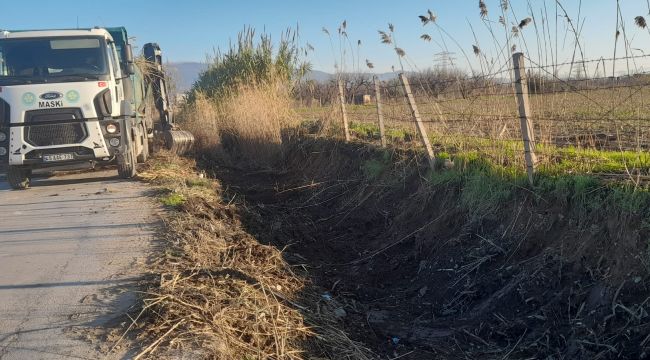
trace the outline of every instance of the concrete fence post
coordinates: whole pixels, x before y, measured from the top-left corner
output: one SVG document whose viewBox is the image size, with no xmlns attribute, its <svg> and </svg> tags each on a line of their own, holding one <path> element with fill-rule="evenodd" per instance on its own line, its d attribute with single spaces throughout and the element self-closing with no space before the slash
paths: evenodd
<svg viewBox="0 0 650 360">
<path fill-rule="evenodd" d="M 380 133 L 381 145 L 385 149 L 387 145 L 385 131 L 384 120 L 381 99 L 381 92 L 380 81 L 376 75 L 374 79 L 375 94 L 376 100 L 377 113 L 379 129 Z"/>
<path fill-rule="evenodd" d="M 535 167 L 537 162 L 535 151 L 535 140 L 534 131 L 531 116 L 527 78 L 523 53 L 514 53 L 513 58 L 515 81 L 515 90 L 518 107 L 522 137 L 524 145 L 526 168 L 529 181 L 532 186 L 534 182 Z"/>
<path fill-rule="evenodd" d="M 346 102 L 343 81 L 340 77 L 338 80 L 338 85 L 340 104 L 341 110 L 344 129 L 345 138 L 346 142 L 350 142 L 350 137 L 348 120 L 346 108 Z"/>
<path fill-rule="evenodd" d="M 420 116 L 414 96 L 407 78 L 404 73 L 400 73 L 399 77 L 404 89 L 406 97 L 408 101 L 412 116 L 415 122 L 423 144 L 426 150 L 427 155 L 430 167 L 435 172 L 435 156 L 424 125 Z"/>
</svg>

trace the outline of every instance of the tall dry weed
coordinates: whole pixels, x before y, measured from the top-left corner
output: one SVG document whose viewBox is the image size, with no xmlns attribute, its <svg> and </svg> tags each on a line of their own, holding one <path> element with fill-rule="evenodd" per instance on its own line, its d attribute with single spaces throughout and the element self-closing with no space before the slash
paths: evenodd
<svg viewBox="0 0 650 360">
<path fill-rule="evenodd" d="M 184 121 L 188 129 L 194 133 L 197 139 L 197 148 L 202 152 L 220 152 L 227 155 L 233 160 L 247 162 L 241 165 L 266 166 L 272 165 L 279 160 L 282 153 L 282 143 L 289 129 L 298 125 L 298 117 L 293 108 L 293 101 L 289 90 L 283 82 L 275 81 L 269 83 L 259 84 L 239 84 L 229 97 L 216 100 L 198 93 L 194 102 L 186 108 L 183 114 Z"/>
<path fill-rule="evenodd" d="M 219 116 L 219 112 L 216 102 L 200 92 L 196 92 L 194 101 L 184 105 L 179 113 L 177 118 L 183 125 L 186 129 L 194 134 L 196 142 L 195 148 L 199 152 L 213 151 L 217 149 L 221 143 L 217 125 L 217 120 Z"/>
<path fill-rule="evenodd" d="M 197 149 L 200 155 L 227 155 L 226 160 L 240 162 L 237 165 L 270 167 L 281 158 L 283 138 L 289 127 L 297 125 L 298 116 L 293 109 L 292 91 L 295 84 L 310 67 L 308 63 L 301 62 L 302 51 L 298 44 L 297 32 L 289 30 L 282 34 L 278 42 L 274 42 L 269 34 L 263 33 L 258 37 L 254 29 L 246 27 L 225 52 L 217 51 L 209 68 L 201 74 L 189 95 L 189 102 L 179 116 L 185 127 L 197 136 Z"/>
</svg>

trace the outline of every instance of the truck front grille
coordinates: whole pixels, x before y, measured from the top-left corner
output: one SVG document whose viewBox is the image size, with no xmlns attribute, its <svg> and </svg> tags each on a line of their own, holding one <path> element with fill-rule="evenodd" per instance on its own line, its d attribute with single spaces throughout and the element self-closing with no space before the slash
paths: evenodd
<svg viewBox="0 0 650 360">
<path fill-rule="evenodd" d="M 33 125 L 25 127 L 25 140 L 33 146 L 47 146 L 73 144 L 81 143 L 86 137 L 85 123 L 65 123 L 63 124 Z"/>
<path fill-rule="evenodd" d="M 25 115 L 25 128 L 24 137 L 26 142 L 34 146 L 49 146 L 75 144 L 81 143 L 88 135 L 87 128 L 80 109 L 76 108 L 62 108 L 60 109 L 50 109 L 27 111 Z"/>
</svg>

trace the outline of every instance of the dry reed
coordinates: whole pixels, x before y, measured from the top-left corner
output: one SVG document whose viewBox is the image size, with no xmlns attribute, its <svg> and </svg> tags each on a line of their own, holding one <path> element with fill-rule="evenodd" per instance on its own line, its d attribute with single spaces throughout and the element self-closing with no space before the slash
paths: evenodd
<svg viewBox="0 0 650 360">
<path fill-rule="evenodd" d="M 216 101 L 199 93 L 192 105 L 187 107 L 183 113 L 184 125 L 197 136 L 198 147 L 202 152 L 224 150 L 232 157 L 246 161 L 252 165 L 261 166 L 271 165 L 279 160 L 282 150 L 283 134 L 286 129 L 296 126 L 298 117 L 293 108 L 293 101 L 286 85 L 278 81 L 254 85 L 239 85 L 232 95 L 227 98 Z"/>
</svg>

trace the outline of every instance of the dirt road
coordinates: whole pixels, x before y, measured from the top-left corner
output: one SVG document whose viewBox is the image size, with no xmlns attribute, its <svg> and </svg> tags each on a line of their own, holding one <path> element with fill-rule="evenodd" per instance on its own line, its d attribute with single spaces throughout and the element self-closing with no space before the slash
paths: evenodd
<svg viewBox="0 0 650 360">
<path fill-rule="evenodd" d="M 135 286 L 142 278 L 142 266 L 151 247 L 155 226 L 155 207 L 146 195 L 147 187 L 139 182 L 118 180 L 114 170 L 37 179 L 29 191 L 11 191 L 5 181 L 0 179 L 0 359 L 92 359 L 105 358 L 105 347 L 99 341 L 92 343 L 82 338 L 97 333 L 97 329 L 123 321 L 125 312 L 135 303 Z M 108 358 L 120 358 L 128 354 L 111 354 Z"/>
</svg>

